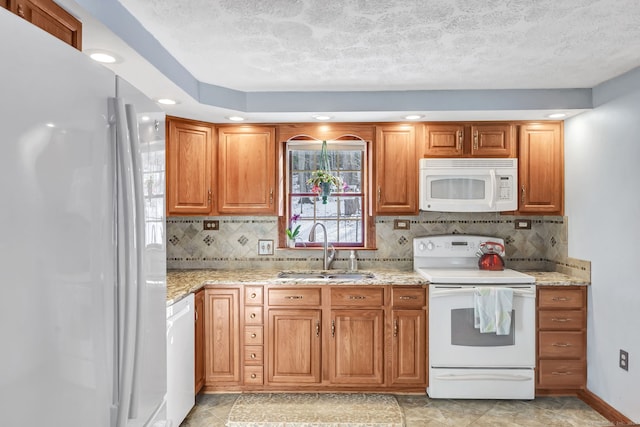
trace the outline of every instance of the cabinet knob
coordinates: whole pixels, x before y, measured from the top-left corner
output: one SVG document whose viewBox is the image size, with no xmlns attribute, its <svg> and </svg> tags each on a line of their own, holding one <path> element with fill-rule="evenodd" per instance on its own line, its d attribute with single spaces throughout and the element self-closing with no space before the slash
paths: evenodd
<svg viewBox="0 0 640 427">
<path fill-rule="evenodd" d="M 250 356 L 251 359 L 256 359 L 256 357 L 257 357 L 255 353 L 252 353 Z"/>
<path fill-rule="evenodd" d="M 257 334 L 256 333 L 252 333 L 251 336 L 251 338 L 256 338 L 257 336 Z"/>
<path fill-rule="evenodd" d="M 257 316 L 256 315 L 255 313 L 251 313 L 250 316 L 251 319 L 253 319 Z"/>
<path fill-rule="evenodd" d="M 399 328 L 398 319 L 394 319 L 393 334 L 394 337 L 397 337 L 398 335 Z"/>
<path fill-rule="evenodd" d="M 254 299 L 258 296 L 257 295 L 256 293 L 252 293 L 250 296 L 250 298 Z"/>
<path fill-rule="evenodd" d="M 257 378 L 257 374 L 253 373 L 251 375 L 252 380 L 253 379 Z"/>
</svg>

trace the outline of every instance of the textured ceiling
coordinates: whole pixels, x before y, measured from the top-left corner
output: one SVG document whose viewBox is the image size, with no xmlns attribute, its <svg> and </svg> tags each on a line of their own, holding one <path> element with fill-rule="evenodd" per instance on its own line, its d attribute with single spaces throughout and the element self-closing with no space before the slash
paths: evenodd
<svg viewBox="0 0 640 427">
<path fill-rule="evenodd" d="M 162 45 L 201 82 L 246 91 L 404 90 L 457 89 L 581 88 L 594 86 L 640 65 L 640 0 L 331 0 L 188 0 L 119 0 Z"/>
</svg>

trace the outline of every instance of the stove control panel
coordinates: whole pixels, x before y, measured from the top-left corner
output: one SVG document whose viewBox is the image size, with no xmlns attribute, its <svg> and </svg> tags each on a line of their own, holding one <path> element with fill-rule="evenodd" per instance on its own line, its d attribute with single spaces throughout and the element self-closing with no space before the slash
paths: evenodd
<svg viewBox="0 0 640 427">
<path fill-rule="evenodd" d="M 467 235 L 456 234 L 452 235 L 443 235 L 418 237 L 413 240 L 414 259 L 418 257 L 425 257 L 430 258 L 434 257 L 463 258 L 469 257 L 476 258 L 478 250 L 483 243 L 490 242 L 495 242 L 504 245 L 504 240 L 496 237 L 489 236 Z"/>
</svg>

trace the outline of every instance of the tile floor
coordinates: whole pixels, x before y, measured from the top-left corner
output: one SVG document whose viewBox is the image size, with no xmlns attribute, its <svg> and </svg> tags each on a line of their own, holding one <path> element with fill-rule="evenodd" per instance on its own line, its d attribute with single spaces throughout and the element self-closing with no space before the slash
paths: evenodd
<svg viewBox="0 0 640 427">
<path fill-rule="evenodd" d="M 498 427 L 502 426 L 517 427 L 521 426 L 526 427 L 598 427 L 611 426 L 611 423 L 579 399 L 570 397 L 558 397 L 538 398 L 532 401 L 486 400 L 450 400 L 430 399 L 425 395 L 397 395 L 397 399 L 404 413 L 406 427 L 440 427 L 451 426 Z M 196 398 L 196 405 L 180 427 L 224 427 L 230 410 L 238 394 L 216 394 L 200 395 Z"/>
</svg>

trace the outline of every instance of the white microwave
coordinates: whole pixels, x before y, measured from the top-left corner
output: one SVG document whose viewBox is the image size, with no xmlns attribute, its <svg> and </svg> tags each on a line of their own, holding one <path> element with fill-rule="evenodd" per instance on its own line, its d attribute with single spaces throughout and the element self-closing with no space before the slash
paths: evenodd
<svg viewBox="0 0 640 427">
<path fill-rule="evenodd" d="M 453 212 L 489 212 L 512 211 L 518 209 L 518 166 L 517 159 L 511 158 L 450 158 L 432 159 L 420 159 L 419 205 L 421 210 L 426 211 Z"/>
</svg>

